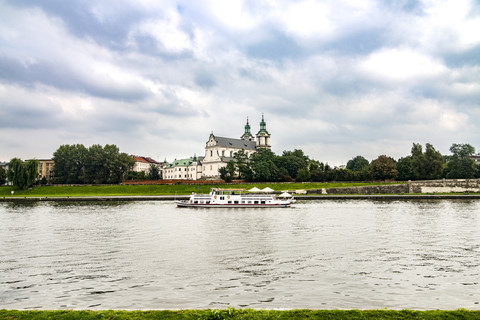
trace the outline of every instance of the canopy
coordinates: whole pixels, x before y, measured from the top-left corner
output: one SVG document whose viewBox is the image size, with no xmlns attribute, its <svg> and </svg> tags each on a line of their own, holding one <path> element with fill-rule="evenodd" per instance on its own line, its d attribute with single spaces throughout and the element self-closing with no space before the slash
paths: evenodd
<svg viewBox="0 0 480 320">
<path fill-rule="evenodd" d="M 292 195 L 286 192 L 283 193 L 278 196 L 284 198 L 290 197 L 292 196 Z"/>
<path fill-rule="evenodd" d="M 256 187 L 251 188 L 253 189 L 247 190 L 250 192 L 260 192 L 261 190 Z"/>
<path fill-rule="evenodd" d="M 268 187 L 265 188 L 260 191 L 267 193 L 275 191 L 274 190 Z"/>
</svg>

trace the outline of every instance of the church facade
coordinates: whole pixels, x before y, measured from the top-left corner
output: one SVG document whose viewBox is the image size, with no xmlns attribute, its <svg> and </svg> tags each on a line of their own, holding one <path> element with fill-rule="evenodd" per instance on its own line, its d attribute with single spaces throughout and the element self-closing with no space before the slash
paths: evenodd
<svg viewBox="0 0 480 320">
<path fill-rule="evenodd" d="M 216 136 L 212 132 L 209 137 L 205 147 L 205 157 L 194 157 L 193 161 L 182 161 L 182 165 L 176 160 L 165 167 L 164 179 L 178 179 L 187 180 L 210 179 L 219 179 L 219 169 L 226 166 L 229 161 L 235 160 L 234 155 L 242 149 L 249 157 L 259 149 L 264 148 L 271 149 L 270 139 L 270 135 L 266 128 L 266 124 L 262 113 L 262 119 L 260 123 L 260 129 L 256 135 L 256 139 L 252 134 L 250 125 L 247 117 L 247 122 L 245 126 L 245 130 L 243 134 L 239 139 Z"/>
</svg>

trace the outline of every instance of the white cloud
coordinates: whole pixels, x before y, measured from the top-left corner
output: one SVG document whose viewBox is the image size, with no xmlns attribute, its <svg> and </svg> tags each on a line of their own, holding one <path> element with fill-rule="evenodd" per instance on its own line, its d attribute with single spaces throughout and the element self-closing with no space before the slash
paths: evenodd
<svg viewBox="0 0 480 320">
<path fill-rule="evenodd" d="M 382 49 L 373 53 L 360 63 L 359 69 L 368 75 L 382 79 L 393 81 L 403 81 L 414 80 L 418 81 L 440 76 L 449 70 L 439 61 L 430 57 L 410 49 L 388 48 L 390 49 Z"/>
</svg>

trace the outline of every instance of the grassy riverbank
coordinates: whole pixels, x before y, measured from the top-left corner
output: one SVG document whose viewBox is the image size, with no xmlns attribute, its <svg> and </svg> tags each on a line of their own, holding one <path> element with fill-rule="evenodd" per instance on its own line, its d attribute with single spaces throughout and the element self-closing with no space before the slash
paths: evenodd
<svg viewBox="0 0 480 320">
<path fill-rule="evenodd" d="M 229 184 L 207 185 L 189 185 L 179 184 L 177 185 L 110 185 L 88 186 L 39 186 L 23 191 L 17 190 L 12 187 L 0 187 L 0 197 L 11 197 L 11 191 L 14 191 L 14 196 L 19 197 L 63 197 L 96 196 L 141 196 L 164 195 L 187 195 L 193 192 L 202 193 L 208 193 L 211 187 L 250 189 L 254 187 L 254 184 Z M 291 190 L 298 190 L 347 187 L 364 186 L 386 184 L 393 184 L 391 183 L 368 183 L 360 182 L 358 183 L 266 183 L 258 184 L 257 187 L 262 188 L 268 187 L 276 191 Z"/>
<path fill-rule="evenodd" d="M 163 319 L 180 320 L 201 319 L 205 320 L 230 319 L 283 319 L 287 320 L 300 319 L 318 319 L 341 320 L 360 319 L 365 320 L 372 319 L 389 319 L 393 320 L 414 319 L 461 319 L 465 320 L 474 319 L 480 319 L 480 311 L 471 311 L 462 309 L 451 311 L 443 311 L 439 310 L 429 311 L 417 311 L 403 310 L 399 311 L 389 310 L 288 310 L 284 311 L 274 310 L 229 309 L 223 310 L 194 310 L 166 311 L 114 311 L 110 310 L 106 311 L 26 311 L 0 310 L 0 319 L 17 320 L 44 319 L 122 319 L 128 320 L 135 319 Z"/>
</svg>

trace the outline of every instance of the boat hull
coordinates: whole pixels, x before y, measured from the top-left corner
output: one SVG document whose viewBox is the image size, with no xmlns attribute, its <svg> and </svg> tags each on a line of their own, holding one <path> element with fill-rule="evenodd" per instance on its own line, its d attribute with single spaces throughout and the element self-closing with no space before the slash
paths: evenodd
<svg viewBox="0 0 480 320">
<path fill-rule="evenodd" d="M 190 203 L 187 201 L 175 201 L 177 207 L 181 207 L 204 208 L 286 208 L 291 206 L 291 203 L 287 202 L 283 203 L 265 204 L 215 204 L 209 203 L 211 204 Z"/>
</svg>

